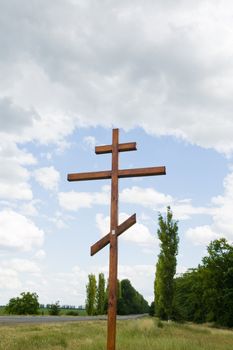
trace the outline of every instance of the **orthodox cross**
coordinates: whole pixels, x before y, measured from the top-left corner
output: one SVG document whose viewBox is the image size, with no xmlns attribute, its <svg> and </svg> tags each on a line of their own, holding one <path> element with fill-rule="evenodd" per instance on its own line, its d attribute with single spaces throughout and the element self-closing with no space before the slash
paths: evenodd
<svg viewBox="0 0 233 350">
<path fill-rule="evenodd" d="M 123 222 L 122 224 L 118 225 L 118 179 L 120 178 L 146 176 L 161 175 L 166 175 L 166 169 L 164 166 L 156 167 L 129 169 L 120 170 L 118 167 L 119 159 L 119 152 L 133 151 L 136 150 L 136 144 L 135 142 L 119 144 L 119 129 L 112 129 L 112 145 L 96 146 L 95 149 L 95 153 L 98 154 L 112 153 L 112 169 L 105 171 L 78 173 L 68 174 L 67 181 L 81 181 L 90 180 L 111 179 L 111 199 L 110 232 L 105 236 L 93 245 L 91 247 L 91 254 L 92 256 L 110 243 L 109 272 L 109 288 L 108 305 L 107 350 L 115 350 L 116 336 L 116 324 L 117 302 L 117 277 L 118 255 L 118 236 L 136 223 L 136 213 Z"/>
</svg>

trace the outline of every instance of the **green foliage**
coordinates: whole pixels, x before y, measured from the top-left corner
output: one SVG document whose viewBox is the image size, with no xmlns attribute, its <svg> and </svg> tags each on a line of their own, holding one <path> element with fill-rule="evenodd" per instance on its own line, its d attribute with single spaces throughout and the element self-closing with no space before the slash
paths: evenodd
<svg viewBox="0 0 233 350">
<path fill-rule="evenodd" d="M 176 257 L 178 253 L 178 245 L 179 241 L 178 234 L 178 227 L 177 222 L 173 220 L 173 215 L 169 206 L 167 209 L 167 213 L 165 219 L 160 213 L 158 218 L 159 228 L 157 231 L 158 237 L 160 241 L 160 252 L 156 266 L 156 272 L 154 288 L 155 296 L 155 305 L 156 315 L 162 319 L 169 319 L 173 317 L 174 311 L 173 305 L 174 291 L 174 276 L 176 272 Z"/>
<path fill-rule="evenodd" d="M 141 294 L 137 292 L 131 284 L 129 280 L 126 279 L 121 281 L 117 280 L 117 312 L 119 315 L 140 314 L 149 313 L 149 307 L 148 303 Z M 97 304 L 96 302 L 97 309 L 94 302 L 94 309 L 90 310 L 90 305 L 86 303 L 86 310 L 89 315 L 97 314 L 101 315 L 102 314 L 107 313 L 108 305 L 108 283 L 105 291 L 105 282 L 103 274 L 99 274 L 98 284 L 98 288 L 96 288 L 97 297 L 96 298 Z M 89 275 L 89 282 L 87 286 L 87 292 L 89 292 L 90 294 L 91 284 L 93 284 L 92 290 L 96 289 L 95 288 L 95 280 L 94 275 Z M 98 302 L 101 294 L 102 304 Z M 87 300 L 90 300 L 90 298 L 87 293 Z M 102 309 L 99 308 L 98 305 L 102 305 Z"/>
<path fill-rule="evenodd" d="M 139 292 L 137 292 L 128 279 L 125 279 L 121 281 L 120 286 L 121 294 L 119 298 L 118 297 L 117 308 L 117 313 L 120 315 L 135 314 L 139 314 L 148 313 L 149 311 L 149 307 L 148 303 Z"/>
<path fill-rule="evenodd" d="M 74 310 L 70 310 L 66 312 L 66 315 L 69 316 L 79 316 L 79 312 Z"/>
<path fill-rule="evenodd" d="M 94 274 L 89 274 L 88 277 L 88 283 L 86 286 L 86 311 L 88 315 L 95 315 L 96 311 L 96 295 L 97 289 L 96 278 Z"/>
<path fill-rule="evenodd" d="M 149 315 L 153 317 L 155 314 L 155 305 L 154 301 L 153 301 L 150 306 L 149 309 Z"/>
<path fill-rule="evenodd" d="M 48 306 L 49 315 L 51 315 L 55 316 L 59 315 L 60 311 L 60 305 L 58 300 L 57 302 L 49 305 Z"/>
<path fill-rule="evenodd" d="M 38 296 L 36 293 L 24 292 L 23 292 L 19 295 L 22 297 L 11 298 L 5 308 L 5 311 L 10 314 L 16 314 L 20 315 L 31 314 L 38 314 L 39 307 Z"/>
<path fill-rule="evenodd" d="M 202 264 L 196 269 L 188 270 L 185 274 L 175 279 L 175 308 L 182 319 L 197 322 L 213 322 L 219 325 L 233 327 L 233 246 L 229 244 L 224 238 L 211 242 L 207 249 L 208 255 L 202 259 Z"/>
<path fill-rule="evenodd" d="M 96 300 L 97 308 L 96 313 L 99 315 L 103 315 L 105 312 L 105 278 L 103 273 L 100 273 L 98 279 L 98 284 Z"/>
</svg>

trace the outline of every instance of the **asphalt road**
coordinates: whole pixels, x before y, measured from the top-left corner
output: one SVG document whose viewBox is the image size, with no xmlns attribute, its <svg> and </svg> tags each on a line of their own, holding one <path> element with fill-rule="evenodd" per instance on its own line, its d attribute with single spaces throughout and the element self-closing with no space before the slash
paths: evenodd
<svg viewBox="0 0 233 350">
<path fill-rule="evenodd" d="M 7 324 L 12 324 L 25 323 L 29 324 L 38 323 L 47 323 L 66 322 L 72 322 L 89 321 L 102 320 L 106 320 L 108 316 L 0 316 L 0 325 Z M 147 314 L 142 314 L 144 315 L 137 315 L 117 316 L 118 321 L 119 320 L 124 320 L 135 319 L 147 316 Z"/>
</svg>

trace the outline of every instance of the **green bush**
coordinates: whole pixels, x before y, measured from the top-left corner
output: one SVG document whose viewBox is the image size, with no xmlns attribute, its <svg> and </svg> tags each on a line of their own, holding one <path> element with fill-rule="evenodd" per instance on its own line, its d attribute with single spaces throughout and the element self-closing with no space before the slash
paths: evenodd
<svg viewBox="0 0 233 350">
<path fill-rule="evenodd" d="M 60 305 L 58 300 L 56 303 L 48 305 L 48 309 L 49 315 L 51 315 L 55 316 L 59 315 L 60 311 Z"/>
<path fill-rule="evenodd" d="M 20 315 L 27 314 L 38 314 L 39 308 L 38 295 L 35 293 L 25 292 L 23 292 L 19 295 L 22 297 L 12 298 L 10 299 L 8 304 L 6 306 L 5 311 L 10 314 L 16 314 Z"/>
<path fill-rule="evenodd" d="M 79 312 L 74 310 L 69 310 L 71 311 L 68 311 L 67 310 L 66 315 L 71 316 L 79 316 Z"/>
</svg>

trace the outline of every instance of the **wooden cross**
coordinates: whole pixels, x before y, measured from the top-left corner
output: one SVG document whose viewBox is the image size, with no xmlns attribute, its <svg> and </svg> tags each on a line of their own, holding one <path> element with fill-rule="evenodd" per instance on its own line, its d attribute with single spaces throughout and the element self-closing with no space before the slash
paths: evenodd
<svg viewBox="0 0 233 350">
<path fill-rule="evenodd" d="M 109 288 L 108 311 L 108 322 L 107 345 L 107 350 L 115 350 L 116 336 L 116 325 L 117 303 L 117 277 L 118 255 L 118 236 L 136 223 L 136 214 L 133 215 L 121 224 L 118 226 L 118 178 L 133 177 L 159 175 L 166 175 L 166 169 L 164 166 L 158 167 L 141 168 L 133 169 L 126 169 L 122 170 L 118 169 L 119 156 L 119 152 L 133 151 L 136 150 L 136 142 L 128 143 L 123 143 L 119 144 L 119 129 L 113 129 L 112 134 L 112 144 L 110 145 L 99 146 L 95 147 L 95 153 L 98 154 L 112 153 L 112 170 L 92 172 L 68 174 L 68 181 L 100 180 L 101 179 L 111 179 L 111 207 L 110 232 L 91 247 L 91 255 L 95 254 L 110 243 L 109 274 Z"/>
</svg>

